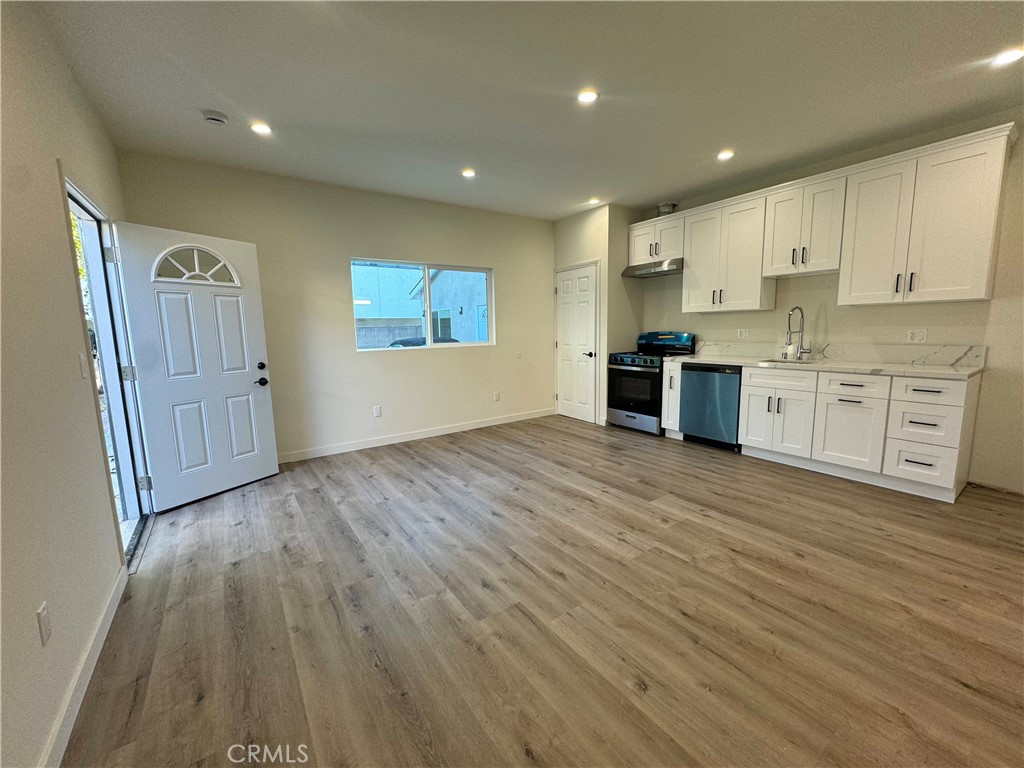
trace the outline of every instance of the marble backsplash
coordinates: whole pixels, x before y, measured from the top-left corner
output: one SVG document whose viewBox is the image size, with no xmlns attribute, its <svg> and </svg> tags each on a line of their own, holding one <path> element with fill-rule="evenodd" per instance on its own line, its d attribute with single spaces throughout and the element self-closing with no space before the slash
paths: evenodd
<svg viewBox="0 0 1024 768">
<path fill-rule="evenodd" d="M 897 363 L 913 365 L 965 366 L 984 367 L 987 347 L 979 345 L 876 344 L 851 342 L 832 342 L 815 349 L 807 358 L 815 360 Z M 705 356 L 778 358 L 785 347 L 781 343 L 738 341 L 723 342 L 698 340 L 697 353 Z"/>
</svg>

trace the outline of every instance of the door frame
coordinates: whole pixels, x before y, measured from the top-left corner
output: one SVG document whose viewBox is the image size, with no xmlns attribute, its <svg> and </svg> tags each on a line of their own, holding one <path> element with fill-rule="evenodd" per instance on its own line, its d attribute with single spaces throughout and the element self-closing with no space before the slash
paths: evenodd
<svg viewBox="0 0 1024 768">
<path fill-rule="evenodd" d="M 138 510 L 138 521 L 130 541 L 122 541 L 121 522 L 114 499 L 113 479 L 108 471 L 106 478 L 116 538 L 120 546 L 122 563 L 128 563 L 142 531 L 144 518 L 153 512 L 147 494 L 140 492 L 136 478 L 145 472 L 145 457 L 137 421 L 136 400 L 132 381 L 125 381 L 121 373 L 122 367 L 133 365 L 124 329 L 126 321 L 121 296 L 119 265 L 112 244 L 110 220 L 103 211 L 64 170 L 62 163 L 57 160 L 63 215 L 67 230 L 72 267 L 75 271 L 76 289 L 85 349 L 90 350 L 90 345 L 83 297 L 77 287 L 77 256 L 70 222 L 72 202 L 97 222 L 103 270 L 101 275 L 90 274 L 93 285 L 102 285 L 103 296 L 93 298 L 103 300 L 105 311 L 97 312 L 94 300 L 94 313 L 97 323 L 96 333 L 105 337 L 97 342 L 113 350 L 113 365 L 109 359 L 104 367 L 104 383 L 110 391 L 116 389 L 119 401 L 113 409 L 108 392 L 108 418 L 119 423 L 111 423 L 111 433 L 119 433 L 128 444 L 120 447 L 128 456 L 117 455 L 123 504 L 128 504 L 132 513 Z M 103 422 L 98 391 L 94 383 L 92 388 L 101 452 L 106 457 Z M 117 374 L 108 377 L 107 372 Z"/>
<path fill-rule="evenodd" d="M 592 259 L 555 268 L 553 274 L 553 308 L 556 338 L 553 347 L 555 353 L 556 395 L 555 413 L 558 414 L 557 396 L 558 392 L 558 355 L 557 348 L 558 322 L 558 306 L 557 293 L 558 277 L 560 273 L 590 266 L 595 267 L 595 297 L 594 306 L 595 324 L 595 344 L 597 357 L 595 361 L 594 382 L 594 421 L 585 423 L 603 424 L 604 419 L 600 411 L 601 402 L 606 402 L 606 394 L 602 398 L 601 382 L 602 360 L 605 367 L 607 363 L 607 354 L 604 349 L 605 345 L 605 336 L 602 332 L 600 321 L 601 315 L 601 263 L 599 259 Z"/>
</svg>

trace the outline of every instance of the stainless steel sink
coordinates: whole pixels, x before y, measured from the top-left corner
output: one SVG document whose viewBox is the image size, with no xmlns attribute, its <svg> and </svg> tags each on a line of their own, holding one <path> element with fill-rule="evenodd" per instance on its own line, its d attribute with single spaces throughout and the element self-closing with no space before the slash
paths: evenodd
<svg viewBox="0 0 1024 768">
<path fill-rule="evenodd" d="M 810 364 L 814 361 L 808 360 L 800 360 L 784 358 L 775 358 L 771 359 L 766 359 L 759 362 L 766 363 L 776 363 L 797 365 L 806 364 Z"/>
</svg>

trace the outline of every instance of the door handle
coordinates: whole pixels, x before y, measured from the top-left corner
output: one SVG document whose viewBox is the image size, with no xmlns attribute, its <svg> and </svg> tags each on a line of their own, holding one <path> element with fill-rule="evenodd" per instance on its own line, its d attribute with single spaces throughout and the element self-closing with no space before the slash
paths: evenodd
<svg viewBox="0 0 1024 768">
<path fill-rule="evenodd" d="M 908 287 L 908 292 L 912 292 L 914 289 L 914 282 L 915 272 L 911 272 L 909 276 Z"/>
<path fill-rule="evenodd" d="M 260 385 L 261 387 L 265 387 L 269 384 L 269 380 L 265 377 L 261 377 L 253 383 Z"/>
<path fill-rule="evenodd" d="M 670 375 L 669 380 L 669 389 L 672 390 L 674 389 L 674 375 Z"/>
<path fill-rule="evenodd" d="M 781 406 L 783 399 L 782 397 L 777 397 L 776 400 L 776 414 L 781 414 Z"/>
<path fill-rule="evenodd" d="M 719 289 L 718 294 L 719 294 L 718 298 L 718 302 L 720 305 L 724 303 L 724 299 L 723 297 L 724 291 L 723 289 Z"/>
<path fill-rule="evenodd" d="M 717 291 L 713 289 L 712 294 L 712 304 L 715 305 L 716 303 L 716 295 Z"/>
<path fill-rule="evenodd" d="M 772 412 L 772 403 L 773 397 L 769 395 L 768 399 L 768 403 L 767 412 L 770 413 Z"/>
<path fill-rule="evenodd" d="M 655 243 L 654 246 L 654 252 L 655 256 L 659 255 L 660 253 L 660 243 Z"/>
<path fill-rule="evenodd" d="M 806 246 L 801 247 L 801 264 L 806 264 L 807 262 L 806 260 L 807 250 Z"/>
<path fill-rule="evenodd" d="M 267 365 L 265 362 L 261 361 L 259 362 L 258 362 L 256 367 L 260 370 L 262 370 L 266 369 Z"/>
<path fill-rule="evenodd" d="M 654 252 L 654 248 L 653 244 L 649 244 L 649 256 L 653 258 Z"/>
<path fill-rule="evenodd" d="M 586 356 L 590 358 L 591 358 L 595 357 L 595 353 L 591 351 L 591 352 L 582 353 Z"/>
<path fill-rule="evenodd" d="M 792 250 L 791 266 L 796 266 L 797 249 L 794 247 Z"/>
<path fill-rule="evenodd" d="M 896 277 L 895 288 L 895 293 L 899 293 L 900 289 L 901 273 L 898 273 Z"/>
</svg>

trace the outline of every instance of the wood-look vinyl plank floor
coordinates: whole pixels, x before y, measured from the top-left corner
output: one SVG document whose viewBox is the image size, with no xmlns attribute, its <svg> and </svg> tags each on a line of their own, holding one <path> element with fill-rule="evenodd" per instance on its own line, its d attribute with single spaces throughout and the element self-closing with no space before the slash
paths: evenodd
<svg viewBox="0 0 1024 768">
<path fill-rule="evenodd" d="M 157 517 L 113 622 L 64 757 L 65 766 L 229 766 L 232 744 L 304 747 L 310 766 L 1024 766 L 1024 508 L 1021 497 L 969 487 L 954 506 L 648 435 L 549 417 L 285 465 L 277 476 Z"/>
</svg>

